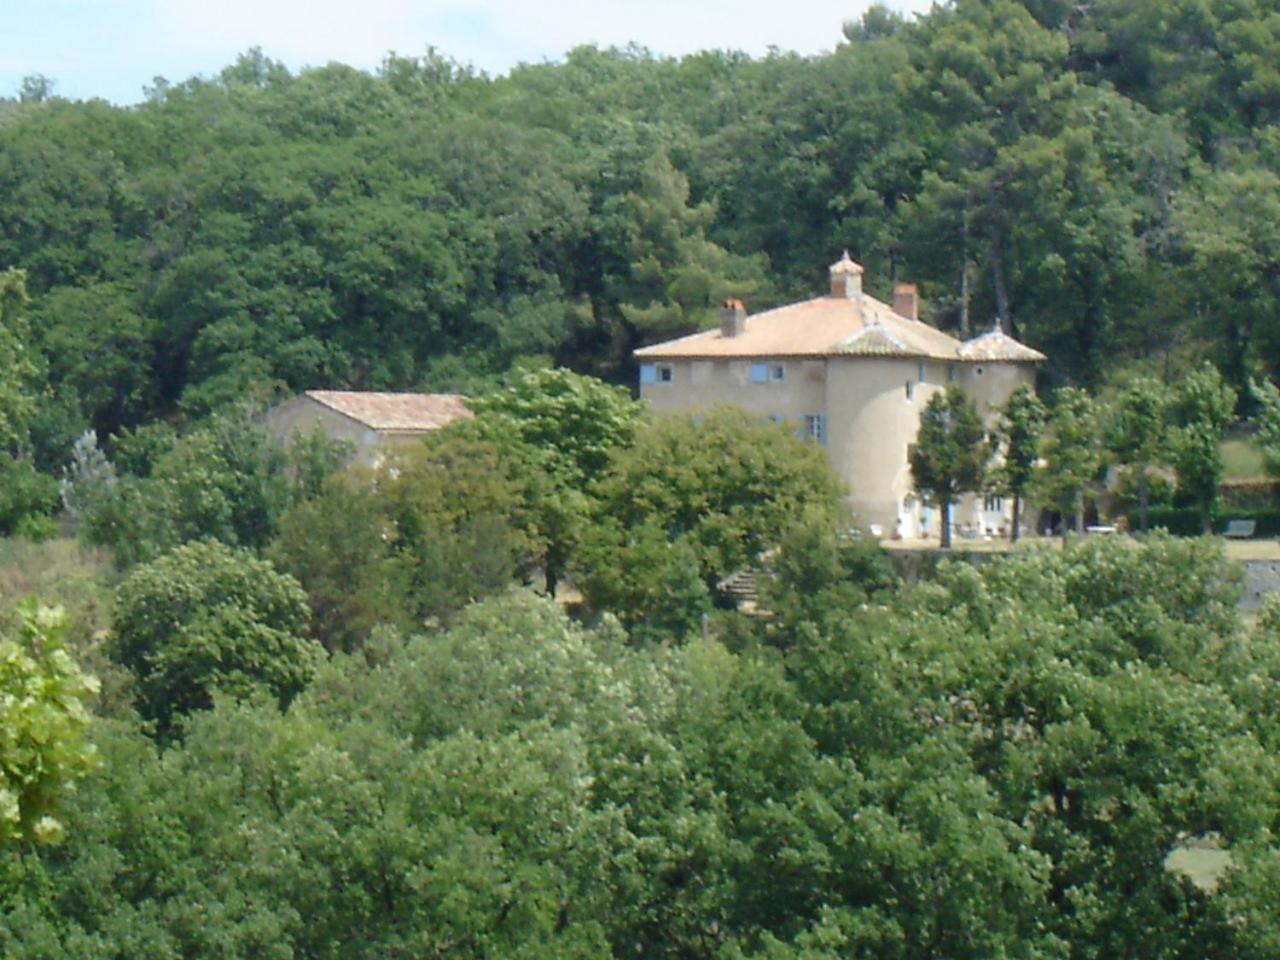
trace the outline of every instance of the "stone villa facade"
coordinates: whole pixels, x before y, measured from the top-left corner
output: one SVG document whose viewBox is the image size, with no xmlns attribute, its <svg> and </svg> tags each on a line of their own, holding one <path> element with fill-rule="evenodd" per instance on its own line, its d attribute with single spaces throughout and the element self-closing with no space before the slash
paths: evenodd
<svg viewBox="0 0 1280 960">
<path fill-rule="evenodd" d="M 727 403 L 785 424 L 825 447 L 838 474 L 848 486 L 850 505 L 860 522 L 883 535 L 911 539 L 938 535 L 936 514 L 914 493 L 907 451 L 916 438 L 920 413 L 931 396 L 951 383 L 959 384 L 988 420 L 1019 385 L 1033 382 L 1036 366 L 1047 358 L 996 329 L 963 343 L 917 319 L 917 288 L 906 284 L 896 287 L 892 306 L 862 292 L 862 268 L 846 255 L 830 267 L 830 294 L 749 316 L 740 300 L 726 301 L 719 328 L 639 349 L 641 397 L 656 411 L 693 411 Z M 953 510 L 953 523 L 963 530 L 993 534 L 1008 527 L 1010 506 L 998 498 L 967 496 Z"/>
</svg>

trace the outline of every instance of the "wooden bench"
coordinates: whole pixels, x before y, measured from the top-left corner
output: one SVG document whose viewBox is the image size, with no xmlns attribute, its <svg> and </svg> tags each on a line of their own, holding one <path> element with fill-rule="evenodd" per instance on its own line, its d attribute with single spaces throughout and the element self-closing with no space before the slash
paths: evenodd
<svg viewBox="0 0 1280 960">
<path fill-rule="evenodd" d="M 1237 539 L 1248 539 L 1253 537 L 1256 529 L 1256 522 L 1252 520 L 1235 519 L 1227 522 L 1223 535 L 1228 538 Z"/>
</svg>

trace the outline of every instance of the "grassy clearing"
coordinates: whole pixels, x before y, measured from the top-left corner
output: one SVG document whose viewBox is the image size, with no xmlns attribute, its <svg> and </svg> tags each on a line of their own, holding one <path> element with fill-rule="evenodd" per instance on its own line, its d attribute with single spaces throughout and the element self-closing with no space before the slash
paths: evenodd
<svg viewBox="0 0 1280 960">
<path fill-rule="evenodd" d="M 1225 441 L 1222 446 L 1226 480 L 1249 480 L 1264 479 L 1266 475 L 1261 452 L 1250 439 L 1238 438 Z"/>
<path fill-rule="evenodd" d="M 17 603 L 33 595 L 45 604 L 64 607 L 69 619 L 67 639 L 70 652 L 81 666 L 100 680 L 102 687 L 98 702 L 99 711 L 114 713 L 128 708 L 130 676 L 109 660 L 104 647 L 109 633 L 111 590 L 117 577 L 106 551 L 85 547 L 73 539 L 59 539 L 38 543 L 18 538 L 0 539 L 0 632 L 12 631 L 16 625 L 14 609 Z"/>
</svg>

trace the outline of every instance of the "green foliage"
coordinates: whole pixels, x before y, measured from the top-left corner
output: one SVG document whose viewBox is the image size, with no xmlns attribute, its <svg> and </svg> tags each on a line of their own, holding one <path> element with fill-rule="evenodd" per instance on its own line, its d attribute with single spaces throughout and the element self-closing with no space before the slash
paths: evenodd
<svg viewBox="0 0 1280 960">
<path fill-rule="evenodd" d="M 565 484 L 581 485 L 599 476 L 607 467 L 614 451 L 630 445 L 641 420 L 642 407 L 623 389 L 559 368 L 526 371 L 518 375 L 503 389 L 475 399 L 470 404 L 476 412 L 497 417 L 514 438 L 551 455 L 549 466 Z"/>
<path fill-rule="evenodd" d="M 755 309 L 813 293 L 833 249 L 853 248 L 876 295 L 898 278 L 920 282 L 928 320 L 967 333 L 991 319 L 1050 355 L 1047 383 L 1109 382 L 1116 368 L 1184 370 L 1211 356 L 1223 375 L 1195 372 L 1173 391 L 1169 451 L 1157 450 L 1153 385 L 1131 382 L 1109 418 L 1063 390 L 1047 433 L 1039 495 L 1071 514 L 1100 471 L 1099 440 L 1140 484 L 1151 464 L 1171 464 L 1200 523 L 1213 515 L 1221 432 L 1234 407 L 1224 386 L 1277 374 L 1277 21 L 1271 0 L 956 0 L 910 21 L 873 9 L 831 54 L 667 58 L 587 47 L 489 79 L 440 56 L 390 57 L 376 75 L 334 65 L 294 73 L 253 50 L 215 78 L 157 84 L 138 108 L 65 101 L 34 76 L 0 118 L 0 311 L 0 433 L 15 496 L 69 462 L 88 538 L 114 545 L 124 566 L 206 535 L 271 552 L 311 589 L 311 630 L 340 651 L 290 709 L 228 700 L 183 721 L 185 740 L 158 750 L 128 719 L 94 722 L 107 763 L 66 799 L 64 847 L 0 855 L 0 953 L 7 957 L 846 957 L 1275 957 L 1278 642 L 1273 610 L 1250 631 L 1233 614 L 1234 572 L 1205 544 L 1118 539 L 941 572 L 937 581 L 898 589 L 883 582 L 873 546 L 840 539 L 820 451 L 771 432 L 746 445 L 716 421 L 632 427 L 623 399 L 558 371 L 517 380 L 471 432 L 453 432 L 399 476 L 331 484 L 324 450 L 291 464 L 225 422 L 167 427 L 275 389 L 457 387 L 488 383 L 531 354 L 623 381 L 635 342 L 707 325 L 721 296 L 745 296 Z M 576 563 L 589 596 L 641 639 L 696 634 L 720 576 L 758 563 L 773 618 L 740 656 L 708 643 L 629 649 L 608 617 L 591 633 L 522 594 L 461 610 L 468 600 Z M 286 628 L 265 628 L 228 601 L 164 631 L 180 659 L 243 692 L 251 665 L 221 673 L 211 651 L 249 643 L 312 651 L 296 584 Z M 1212 895 L 1162 868 L 1171 849 L 1214 836 L 1234 865 Z M 71 441 L 93 425 L 116 471 L 79 469 Z M 436 613 L 457 623 L 405 643 L 394 628 Z M 13 524 L 49 525 L 44 507 Z M 307 670 L 280 668 L 294 690 Z"/>
<path fill-rule="evenodd" d="M 1174 403 L 1177 428 L 1174 443 L 1174 465 L 1177 472 L 1179 496 L 1198 509 L 1207 533 L 1224 471 L 1221 441 L 1235 409 L 1236 394 L 1222 379 L 1216 368 L 1206 364 L 1185 377 L 1180 383 Z"/>
<path fill-rule="evenodd" d="M 1021 502 L 1034 482 L 1039 463 L 1041 443 L 1048 412 L 1031 387 L 1023 385 L 1013 392 L 1002 410 L 995 434 L 995 441 L 1000 462 L 994 473 L 997 489 L 1013 498 L 1013 513 L 1010 538 L 1015 543 L 1019 535 Z"/>
<path fill-rule="evenodd" d="M 760 583 L 760 606 L 769 615 L 764 625 L 766 641 L 783 647 L 801 640 L 800 625 L 807 622 L 823 623 L 829 618 L 837 618 L 896 586 L 897 579 L 884 550 L 877 541 L 856 529 L 841 530 L 832 526 L 829 517 L 818 514 L 803 517 L 784 534 L 775 553 L 768 557 L 767 574 Z"/>
<path fill-rule="evenodd" d="M 991 453 L 990 443 L 973 402 L 957 387 L 953 386 L 933 395 L 921 413 L 919 431 L 908 456 L 914 485 L 924 496 L 941 508 L 942 548 L 948 548 L 951 543 L 951 506 L 961 493 L 981 490 L 985 479 L 987 463 Z"/>
<path fill-rule="evenodd" d="M 377 499 L 393 530 L 391 547 L 408 573 L 411 612 L 417 621 L 450 616 L 473 601 L 495 593 L 526 576 L 546 547 L 529 497 L 532 478 L 518 452 L 496 441 L 477 437 L 465 426 L 434 431 L 418 445 L 395 452 L 375 478 Z"/>
<path fill-rule="evenodd" d="M 297 581 L 247 552 L 212 541 L 189 543 L 133 571 L 117 590 L 113 609 L 111 657 L 136 674 L 139 713 L 157 722 L 162 733 L 171 732 L 187 713 L 211 707 L 215 690 L 243 698 L 261 689 L 285 706 L 307 683 L 322 653 L 320 646 L 304 637 L 307 621 L 307 597 Z"/>
<path fill-rule="evenodd" d="M 713 642 L 631 648 L 615 624 L 584 631 L 550 602 L 516 591 L 474 606 L 431 636 L 389 640 L 381 658 L 334 656 L 284 714 L 270 702 L 221 700 L 161 751 L 128 722 L 98 721 L 93 732 L 106 762 L 68 799 L 68 839 L 58 851 L 0 857 L 0 950 L 18 960 L 51 955 L 372 957 L 442 953 L 465 957 L 914 956 L 1239 956 L 1262 960 L 1274 940 L 1274 852 L 1277 636 L 1272 610 L 1247 634 L 1234 610 L 1238 587 L 1218 548 L 1204 542 L 1095 537 L 983 565 L 945 564 L 934 581 L 863 597 L 827 589 L 829 615 L 779 627 L 781 648 L 732 654 Z M 1211 834 L 1233 862 L 1214 894 L 1163 868 L 1170 850 Z M 820 564 L 789 579 L 824 590 Z M 822 527 L 802 524 L 792 542 L 813 541 Z"/>
<path fill-rule="evenodd" d="M 582 592 L 596 609 L 614 613 L 636 642 L 691 638 L 712 608 L 712 593 L 701 575 L 698 551 L 687 538 L 670 539 L 666 530 L 653 518 L 634 526 L 601 525 L 587 534 L 578 562 L 582 570 L 578 578 Z"/>
<path fill-rule="evenodd" d="M 1264 467 L 1268 475 L 1280 478 L 1280 390 L 1269 380 L 1257 381 L 1252 379 L 1249 384 L 1250 394 L 1257 406 L 1257 443 L 1260 448 Z"/>
<path fill-rule="evenodd" d="M 1085 392 L 1074 388 L 1063 388 L 1054 395 L 1046 438 L 1042 448 L 1043 464 L 1036 486 L 1039 495 L 1062 514 L 1062 529 L 1065 535 L 1068 517 L 1074 517 L 1074 528 L 1079 532 L 1083 530 L 1084 499 L 1086 488 L 1097 479 L 1102 467 L 1102 438 L 1097 405 Z"/>
<path fill-rule="evenodd" d="M 10 267 L 0 273 L 0 448 L 10 451 L 21 445 L 26 438 L 28 425 L 36 409 L 36 398 L 32 389 L 38 372 L 29 352 L 30 330 L 24 313 L 29 302 L 25 272 Z"/>
<path fill-rule="evenodd" d="M 910 22 L 877 8 L 847 30 L 848 43 L 819 56 L 700 53 L 670 60 L 635 49 L 576 49 L 563 60 L 487 79 L 442 57 L 392 57 L 373 75 L 335 64 L 298 72 L 235 63 L 213 78 L 160 84 L 137 111 L 40 95 L 7 106 L 0 169 L 0 262 L 25 272 L 33 329 L 22 348 L 77 416 L 106 436 L 181 410 L 198 417 L 265 388 L 458 386 L 484 382 L 533 354 L 622 381 L 635 343 L 707 326 L 721 297 L 742 296 L 755 308 L 811 293 L 832 251 L 848 245 L 868 267 L 869 290 L 883 296 L 894 279 L 919 280 L 931 320 L 970 333 L 991 318 L 1050 354 L 1055 376 L 1100 383 L 1117 364 L 1207 350 L 1237 388 L 1249 373 L 1272 373 L 1280 331 L 1271 288 L 1276 260 L 1275 17 L 1264 0 L 1112 0 L 1076 7 L 1058 0 L 968 1 L 939 6 Z"/>
<path fill-rule="evenodd" d="M 330 651 L 352 652 L 362 647 L 375 626 L 386 623 L 407 627 L 412 623 L 412 602 L 409 588 L 410 556 L 394 550 L 395 529 L 372 490 L 356 476 L 333 477 L 316 496 L 297 504 L 281 519 L 279 532 L 268 553 L 276 568 L 294 577 L 307 593 L 311 610 L 310 633 Z"/>
<path fill-rule="evenodd" d="M 1127 466 L 1135 476 L 1138 487 L 1139 529 L 1146 530 L 1148 526 L 1148 507 L 1150 500 L 1151 469 L 1166 462 L 1170 451 L 1169 424 L 1169 392 L 1162 382 L 1150 377 L 1139 377 L 1128 383 L 1114 404 L 1110 407 L 1105 425 L 1107 449 L 1120 464 Z"/>
<path fill-rule="evenodd" d="M 5 536 L 47 528 L 47 524 L 40 524 L 41 519 L 52 522 L 51 514 L 57 509 L 59 503 L 58 482 L 51 477 L 38 471 L 29 459 L 17 459 L 0 452 L 0 534 Z M 33 537 L 30 539 L 43 539 L 46 537 Z"/>
<path fill-rule="evenodd" d="M 541 558 L 547 592 L 554 595 L 559 580 L 570 563 L 593 506 L 587 485 L 604 473 L 614 452 L 630 445 L 640 424 L 642 407 L 624 390 L 562 368 L 525 371 L 517 375 L 504 389 L 476 399 L 471 405 L 481 415 L 472 428 L 481 436 L 496 441 L 520 460 L 527 483 L 528 508 L 546 546 Z"/>
<path fill-rule="evenodd" d="M 706 414 L 658 417 L 639 430 L 631 447 L 617 450 L 610 470 L 593 489 L 598 501 L 597 520 L 584 539 L 580 568 L 585 595 L 599 609 L 609 609 L 631 624 L 654 616 L 651 599 L 669 588 L 682 600 L 681 622 L 687 626 L 701 611 L 707 594 L 692 588 L 691 577 L 697 577 L 708 592 L 729 575 L 755 564 L 803 515 L 818 516 L 833 528 L 840 513 L 840 487 L 820 446 L 795 439 L 786 429 L 730 408 L 718 408 Z"/>
<path fill-rule="evenodd" d="M 33 599 L 17 608 L 17 628 L 0 639 L 0 850 L 20 840 L 55 842 L 63 836 L 64 824 L 55 815 L 73 784 L 96 766 L 95 748 L 85 740 L 90 721 L 87 706 L 98 690 L 96 680 L 82 672 L 64 649 L 65 617 L 60 609 L 43 606 Z"/>
<path fill-rule="evenodd" d="M 337 465 L 337 456 L 325 442 L 315 448 L 305 444 L 292 465 L 282 448 L 266 435 L 264 429 L 241 411 L 214 416 L 178 437 L 170 430 L 148 428 L 129 435 L 119 446 L 119 460 L 141 472 L 96 484 L 82 517 L 82 534 L 89 543 L 112 547 L 122 568 L 150 560 L 177 545 L 210 537 L 228 545 L 261 548 L 273 538 L 280 517 L 293 499 L 314 488 L 324 470 Z"/>
</svg>

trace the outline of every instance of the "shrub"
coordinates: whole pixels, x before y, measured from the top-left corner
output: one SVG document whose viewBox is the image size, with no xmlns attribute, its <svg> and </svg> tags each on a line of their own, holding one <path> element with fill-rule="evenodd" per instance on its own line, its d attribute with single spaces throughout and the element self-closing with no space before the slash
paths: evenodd
<svg viewBox="0 0 1280 960">
<path fill-rule="evenodd" d="M 135 673 L 138 683 L 138 708 L 145 717 L 156 720 L 163 735 L 177 716 L 211 706 L 214 689 L 242 697 L 264 688 L 284 706 L 305 686 L 322 654 L 322 647 L 305 637 L 308 614 L 307 596 L 296 580 L 248 552 L 210 541 L 187 544 L 135 570 L 117 591 L 113 613 L 112 657 Z"/>
</svg>

